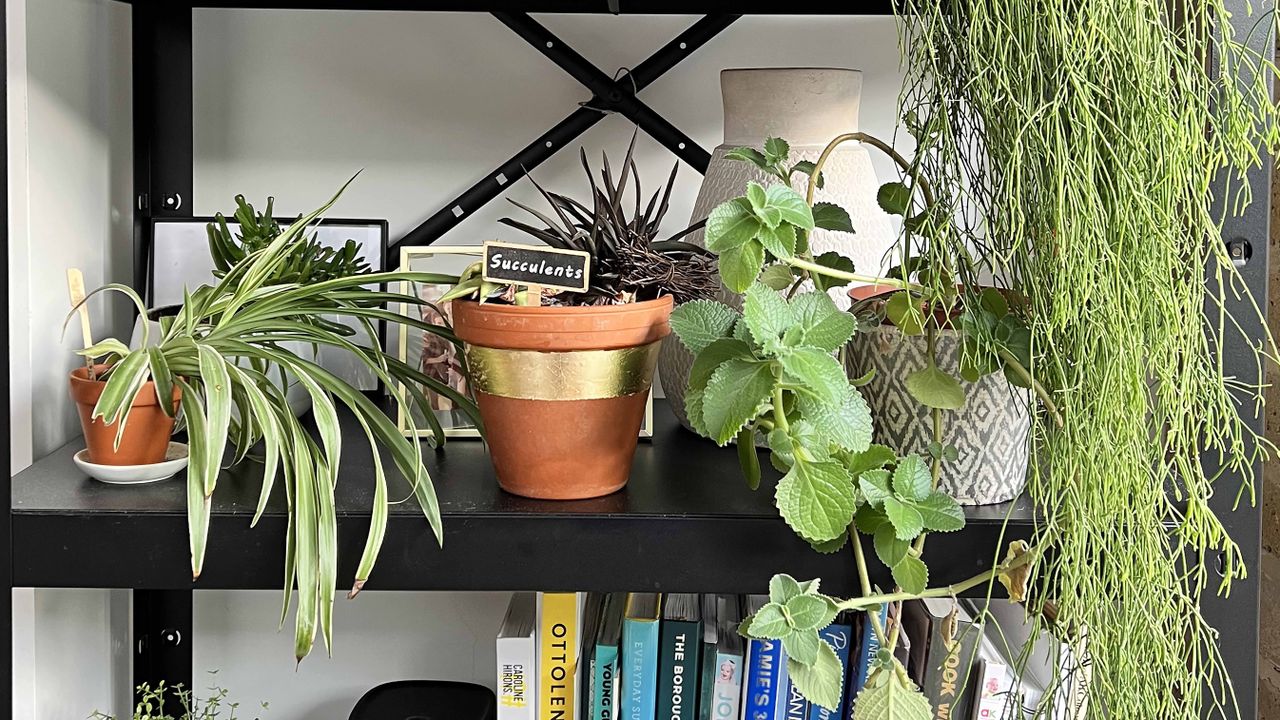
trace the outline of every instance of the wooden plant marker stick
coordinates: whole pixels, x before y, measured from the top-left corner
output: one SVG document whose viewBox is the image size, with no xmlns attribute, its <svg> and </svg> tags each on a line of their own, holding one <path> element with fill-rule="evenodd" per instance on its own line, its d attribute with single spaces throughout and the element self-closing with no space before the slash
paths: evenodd
<svg viewBox="0 0 1280 720">
<path fill-rule="evenodd" d="M 78 313 L 80 321 L 83 347 L 87 349 L 93 346 L 92 334 L 87 306 L 85 302 L 86 294 L 83 276 L 81 270 L 77 268 L 68 268 L 66 272 L 71 305 Z M 85 357 L 88 380 L 95 380 L 93 358 Z"/>
<path fill-rule="evenodd" d="M 523 290 L 516 291 L 516 304 L 522 306 L 532 306 L 536 307 L 542 305 L 542 286 L 534 284 L 525 286 Z"/>
</svg>

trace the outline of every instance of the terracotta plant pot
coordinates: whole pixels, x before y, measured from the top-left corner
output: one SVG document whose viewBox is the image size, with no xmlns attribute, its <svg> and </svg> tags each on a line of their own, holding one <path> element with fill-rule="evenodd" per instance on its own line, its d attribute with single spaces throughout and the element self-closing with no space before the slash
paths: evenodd
<svg viewBox="0 0 1280 720">
<path fill-rule="evenodd" d="M 80 367 L 71 372 L 69 382 L 71 396 L 76 403 L 87 445 L 90 462 L 103 465 L 143 465 L 163 462 L 176 419 L 165 414 L 157 399 L 154 384 L 149 381 L 144 384 L 134 400 L 118 450 L 114 446 L 118 423 L 106 424 L 100 419 L 91 419 L 94 408 L 106 385 L 106 380 L 88 380 L 86 368 Z M 181 398 L 181 390 L 175 386 L 171 395 L 175 414 Z M 95 366 L 95 374 L 99 374 L 108 368 L 104 365 Z"/>
<path fill-rule="evenodd" d="M 670 297 L 624 305 L 581 307 L 524 307 L 453 301 L 454 330 L 463 342 L 498 481 L 505 491 L 530 498 L 568 500 L 596 497 L 620 490 L 627 482 L 662 340 L 671 331 L 668 320 L 674 304 Z"/>
</svg>

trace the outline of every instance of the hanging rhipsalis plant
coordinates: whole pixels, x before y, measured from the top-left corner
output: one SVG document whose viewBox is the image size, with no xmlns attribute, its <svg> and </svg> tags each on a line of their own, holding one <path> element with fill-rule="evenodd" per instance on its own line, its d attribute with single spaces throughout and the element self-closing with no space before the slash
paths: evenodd
<svg viewBox="0 0 1280 720">
<path fill-rule="evenodd" d="M 1237 341 L 1244 328 L 1265 327 L 1223 247 L 1218 207 L 1237 212 L 1249 200 L 1247 183 L 1238 183 L 1228 196 L 1210 196 L 1216 177 L 1238 180 L 1280 141 L 1280 116 L 1270 94 L 1275 68 L 1234 34 L 1225 1 L 1089 0 L 952 0 L 904 0 L 899 7 L 907 78 L 902 108 L 921 127 L 934 191 L 952 205 L 965 241 L 1001 263 L 989 270 L 1014 281 L 1028 299 L 1032 373 L 1052 397 L 1062 423 L 1036 417 L 1030 492 L 1043 517 L 1034 542 L 1045 552 L 1031 580 L 1029 606 L 1037 624 L 1077 648 L 1087 637 L 1092 679 L 1088 686 L 1089 716 L 1160 719 L 1239 715 L 1215 633 L 1198 611 L 1204 588 L 1223 592 L 1247 571 L 1238 548 L 1208 503 L 1214 493 L 1250 503 L 1256 465 L 1270 448 L 1245 422 L 1259 408 L 1261 368 L 1274 343 Z M 1256 376 L 1231 376 L 1215 352 L 1227 341 L 1254 347 Z M 1257 18 L 1254 31 L 1266 36 L 1275 19 Z M 1224 576 L 1219 584 L 1209 571 L 1222 556 Z M 1251 308 L 1233 319 L 1227 305 Z"/>
</svg>

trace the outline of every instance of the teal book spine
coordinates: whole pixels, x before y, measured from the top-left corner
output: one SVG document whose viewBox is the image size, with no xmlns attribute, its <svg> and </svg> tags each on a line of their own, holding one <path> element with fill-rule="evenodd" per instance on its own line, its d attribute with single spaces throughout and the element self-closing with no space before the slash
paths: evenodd
<svg viewBox="0 0 1280 720">
<path fill-rule="evenodd" d="M 654 720 L 656 715 L 657 681 L 659 645 L 659 623 L 655 621 L 627 619 L 624 623 L 623 632 L 624 651 L 622 656 L 625 683 L 623 689 L 624 699 L 622 720 Z"/>
<path fill-rule="evenodd" d="M 597 645 L 592 666 L 592 696 L 591 700 L 592 720 L 616 720 L 618 703 L 618 660 L 619 652 L 617 646 Z"/>
<path fill-rule="evenodd" d="M 697 720 L 697 709 L 699 661 L 701 653 L 701 623 L 675 620 L 663 620 L 658 685 L 658 717 L 662 720 Z"/>
</svg>

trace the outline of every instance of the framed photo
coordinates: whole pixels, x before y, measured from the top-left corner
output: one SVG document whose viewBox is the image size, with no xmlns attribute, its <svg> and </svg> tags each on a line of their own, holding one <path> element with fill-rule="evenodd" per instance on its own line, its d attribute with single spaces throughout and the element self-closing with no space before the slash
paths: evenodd
<svg viewBox="0 0 1280 720">
<path fill-rule="evenodd" d="M 460 393 L 468 394 L 466 379 L 456 355 L 457 348 L 453 344 L 414 328 L 400 326 L 396 331 L 398 338 L 398 359 L 445 383 Z M 401 248 L 400 271 L 441 273 L 457 276 L 470 265 L 482 259 L 482 246 L 423 246 Z M 452 285 L 401 283 L 400 293 L 424 300 L 428 305 L 414 306 L 402 302 L 400 309 L 401 314 L 415 313 L 421 320 L 453 327 L 449 307 L 435 303 Z M 455 408 L 449 399 L 422 388 L 447 437 L 480 437 L 479 433 L 465 413 Z M 417 433 L 411 432 L 401 407 L 397 420 L 401 432 L 407 436 L 423 438 L 430 437 L 431 431 L 424 418 L 414 417 Z M 650 392 L 639 438 L 652 438 L 653 400 Z M 422 412 L 416 406 L 412 412 Z"/>
<path fill-rule="evenodd" d="M 469 394 L 466 378 L 455 345 L 436 336 L 408 326 L 398 326 L 395 330 L 398 340 L 398 357 L 401 361 L 442 382 L 462 394 Z M 480 260 L 483 249 L 479 246 L 435 247 L 401 247 L 400 270 L 458 275 L 468 266 Z M 437 302 L 452 285 L 401 282 L 400 294 L 416 297 L 429 304 L 415 306 L 401 302 L 399 312 L 403 315 L 413 315 L 426 322 L 453 327 L 449 307 Z M 450 399 L 423 387 L 422 390 L 447 437 L 480 437 L 480 433 L 466 413 L 458 409 Z M 420 408 L 414 403 L 412 408 L 415 431 L 411 429 L 403 404 L 398 407 L 397 424 L 403 434 L 410 437 L 427 438 L 433 434 Z M 400 392 L 403 398 L 406 389 L 402 386 Z"/>
<path fill-rule="evenodd" d="M 182 304 L 184 291 L 216 283 L 213 260 L 208 249 L 207 225 L 215 220 L 212 216 L 185 218 L 156 218 L 152 220 L 152 242 L 148 260 L 146 299 L 149 307 L 162 307 Z M 341 248 L 349 239 L 360 245 L 360 256 L 375 273 L 386 267 L 388 236 L 388 221 L 380 219 L 341 219 L 327 218 L 316 222 L 313 232 L 322 245 Z M 318 359 L 320 365 L 359 390 L 373 392 L 380 390 L 381 384 L 377 376 L 352 354 L 340 347 L 320 347 Z M 355 330 L 354 343 L 367 346 L 386 345 L 386 326 L 381 320 L 375 324 L 380 338 L 370 338 L 362 325 L 353 319 L 335 318 Z M 228 226 L 233 234 L 238 233 L 238 223 L 228 219 Z M 277 214 L 282 227 L 288 227 L 287 215 Z"/>
</svg>

